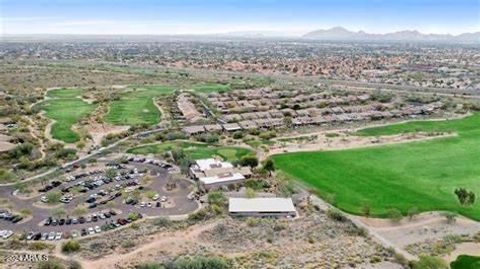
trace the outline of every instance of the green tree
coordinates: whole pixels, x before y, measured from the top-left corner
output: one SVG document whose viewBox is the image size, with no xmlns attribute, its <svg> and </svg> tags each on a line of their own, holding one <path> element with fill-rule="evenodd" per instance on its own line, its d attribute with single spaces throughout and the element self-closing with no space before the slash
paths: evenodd
<svg viewBox="0 0 480 269">
<path fill-rule="evenodd" d="M 258 158 L 254 156 L 245 156 L 241 158 L 240 163 L 241 166 L 250 166 L 252 168 L 256 168 L 254 167 L 258 166 Z"/>
<path fill-rule="evenodd" d="M 274 162 L 270 159 L 266 159 L 268 160 L 264 161 L 263 166 L 264 169 L 269 172 L 270 177 L 272 173 L 272 172 L 276 170 L 275 169 Z"/>
<path fill-rule="evenodd" d="M 401 212 L 397 209 L 393 208 L 394 209 L 390 209 L 387 214 L 388 214 L 388 218 L 394 222 L 399 222 L 402 218 L 403 217 Z"/>
<path fill-rule="evenodd" d="M 51 191 L 46 194 L 46 195 L 48 203 L 53 204 L 57 203 L 59 202 L 62 195 L 60 191 Z"/>
<path fill-rule="evenodd" d="M 419 214 L 419 211 L 417 207 L 412 207 L 408 210 L 407 214 L 410 220 L 413 220 L 414 217 Z"/>
<path fill-rule="evenodd" d="M 459 201 L 462 206 L 470 206 L 474 204 L 475 203 L 476 195 L 472 192 L 474 191 L 468 191 L 467 189 L 463 188 L 456 188 L 454 192 L 456 195 Z"/>
</svg>

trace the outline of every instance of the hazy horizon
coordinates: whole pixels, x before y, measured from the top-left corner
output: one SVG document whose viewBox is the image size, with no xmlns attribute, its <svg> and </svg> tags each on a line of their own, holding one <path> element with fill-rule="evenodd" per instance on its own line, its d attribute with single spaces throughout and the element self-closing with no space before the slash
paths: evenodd
<svg viewBox="0 0 480 269">
<path fill-rule="evenodd" d="M 480 2 L 469 0 L 454 1 L 450 0 L 433 1 L 429 0 L 395 2 L 384 0 L 364 0 L 360 1 L 346 0 L 325 0 L 321 1 L 305 0 L 294 1 L 278 0 L 245 1 L 235 0 L 190 0 L 182 1 L 164 0 L 160 1 L 144 0 L 134 1 L 116 0 L 86 1 L 74 0 L 61 1 L 55 0 L 1 0 L 0 34 L 65 34 L 128 35 L 132 34 L 149 35 L 196 35 L 250 32 L 268 33 L 283 36 L 299 36 L 314 30 L 340 26 L 353 31 L 363 31 L 376 34 L 408 30 L 416 30 L 426 34 L 457 34 L 480 31 Z"/>
</svg>

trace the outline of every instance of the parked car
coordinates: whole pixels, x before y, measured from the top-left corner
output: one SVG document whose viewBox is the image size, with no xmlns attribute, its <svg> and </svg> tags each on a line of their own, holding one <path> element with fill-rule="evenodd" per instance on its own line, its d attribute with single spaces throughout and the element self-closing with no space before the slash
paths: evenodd
<svg viewBox="0 0 480 269">
<path fill-rule="evenodd" d="M 71 237 L 75 239 L 75 238 L 79 237 L 79 235 L 78 231 L 74 230 L 72 230 L 71 233 Z"/>
<path fill-rule="evenodd" d="M 57 232 L 55 236 L 55 240 L 61 240 L 62 238 L 63 233 L 61 232 Z"/>
<path fill-rule="evenodd" d="M 88 230 L 88 234 L 91 235 L 95 234 L 95 231 L 93 227 L 89 227 Z"/>
<path fill-rule="evenodd" d="M 15 216 L 12 220 L 11 219 L 12 223 L 17 223 L 21 221 L 22 219 L 23 221 L 23 217 L 16 215 L 18 216 Z"/>
<path fill-rule="evenodd" d="M 40 240 L 42 235 L 40 232 L 39 232 L 35 233 L 35 235 L 33 236 L 33 240 L 36 241 Z"/>
<path fill-rule="evenodd" d="M 32 231 L 30 232 L 26 235 L 26 240 L 32 240 L 35 234 L 36 233 Z"/>
<path fill-rule="evenodd" d="M 100 233 L 101 232 L 101 228 L 99 226 L 95 226 L 94 228 L 96 233 Z"/>
<path fill-rule="evenodd" d="M 8 239 L 10 237 L 14 234 L 14 232 L 10 230 L 1 230 L 0 232 L 0 236 L 4 239 Z"/>
<path fill-rule="evenodd" d="M 56 235 L 55 232 L 51 231 L 53 232 L 50 232 L 48 236 L 48 240 L 52 241 L 53 240 L 54 240 Z"/>
</svg>

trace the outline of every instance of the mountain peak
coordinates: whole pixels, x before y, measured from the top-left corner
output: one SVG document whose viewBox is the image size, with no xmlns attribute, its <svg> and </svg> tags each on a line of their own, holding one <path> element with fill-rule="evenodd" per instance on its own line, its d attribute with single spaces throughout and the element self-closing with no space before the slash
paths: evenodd
<svg viewBox="0 0 480 269">
<path fill-rule="evenodd" d="M 404 30 L 391 33 L 381 34 L 373 34 L 362 31 L 354 32 L 339 26 L 337 26 L 329 29 L 312 31 L 302 36 L 304 38 L 318 40 L 340 40 L 344 41 L 353 40 L 378 41 L 434 41 L 457 42 L 480 43 L 480 32 L 454 36 L 446 34 L 424 34 L 416 30 Z"/>
</svg>

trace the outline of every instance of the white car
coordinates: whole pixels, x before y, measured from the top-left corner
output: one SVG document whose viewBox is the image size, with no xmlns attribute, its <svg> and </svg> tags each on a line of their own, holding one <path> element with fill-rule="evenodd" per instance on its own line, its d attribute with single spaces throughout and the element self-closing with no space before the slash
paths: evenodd
<svg viewBox="0 0 480 269">
<path fill-rule="evenodd" d="M 57 232 L 55 236 L 55 240 L 61 240 L 63 235 L 63 233 L 61 232 Z"/>
<path fill-rule="evenodd" d="M 2 230 L 0 231 L 0 235 L 3 239 L 7 239 L 13 235 L 13 231 L 9 230 Z"/>
<path fill-rule="evenodd" d="M 160 198 L 159 194 L 155 194 L 152 198 L 152 200 L 156 201 L 157 200 Z"/>
<path fill-rule="evenodd" d="M 41 202 L 46 203 L 48 203 L 48 199 L 47 196 L 41 196 L 41 200 L 40 198 Z"/>
<path fill-rule="evenodd" d="M 26 240 L 32 240 L 35 234 L 32 230 L 26 237 Z"/>
<path fill-rule="evenodd" d="M 46 233 L 43 233 L 41 239 L 42 241 L 46 241 L 48 238 L 48 233 L 44 232 Z"/>
<path fill-rule="evenodd" d="M 94 228 L 96 233 L 100 233 L 101 232 L 101 228 L 99 226 L 95 226 L 95 228 Z"/>
<path fill-rule="evenodd" d="M 167 201 L 167 197 L 166 196 L 162 196 L 161 201 L 162 202 L 166 202 Z"/>
<path fill-rule="evenodd" d="M 88 229 L 88 234 L 91 235 L 95 234 L 95 232 L 94 228 L 90 227 Z"/>
<path fill-rule="evenodd" d="M 76 238 L 79 237 L 79 232 L 75 230 L 72 230 L 71 232 L 71 236 L 72 238 Z"/>
<path fill-rule="evenodd" d="M 55 239 L 56 234 L 54 233 L 56 232 L 50 232 L 48 236 L 48 240 L 50 240 L 50 241 Z"/>
</svg>

